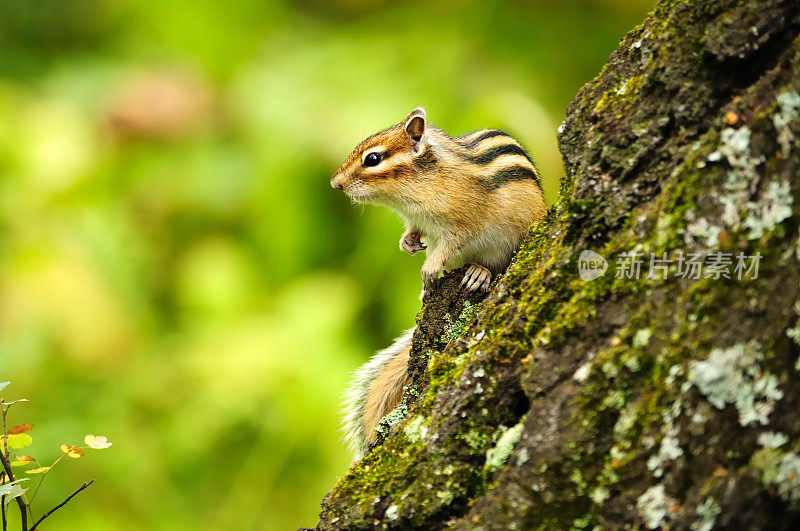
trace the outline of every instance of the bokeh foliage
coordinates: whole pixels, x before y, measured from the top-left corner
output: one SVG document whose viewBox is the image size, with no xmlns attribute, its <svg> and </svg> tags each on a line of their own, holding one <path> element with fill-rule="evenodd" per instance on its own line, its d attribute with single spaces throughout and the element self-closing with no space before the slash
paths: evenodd
<svg viewBox="0 0 800 531">
<path fill-rule="evenodd" d="M 347 468 L 349 458 L 338 439 L 337 405 L 350 371 L 413 322 L 418 306 L 420 257 L 402 256 L 396 245 L 402 226 L 392 214 L 377 208 L 353 206 L 327 183 L 330 175 L 353 146 L 367 134 L 401 120 L 413 106 L 425 105 L 430 121 L 455 135 L 483 127 L 502 127 L 518 137 L 540 164 L 549 201 L 554 200 L 561 167 L 554 136 L 564 109 L 582 83 L 594 76 L 625 31 L 642 19 L 652 2 L 631 0 L 571 0 L 563 2 L 324 0 L 264 1 L 4 0 L 0 5 L 0 380 L 12 380 L 6 396 L 32 399 L 16 412 L 35 425 L 35 452 L 57 454 L 59 441 L 98 431 L 116 442 L 111 450 L 50 475 L 39 502 L 48 507 L 89 477 L 98 481 L 53 520 L 76 529 L 233 529 L 287 528 L 314 524 L 320 498 Z"/>
</svg>

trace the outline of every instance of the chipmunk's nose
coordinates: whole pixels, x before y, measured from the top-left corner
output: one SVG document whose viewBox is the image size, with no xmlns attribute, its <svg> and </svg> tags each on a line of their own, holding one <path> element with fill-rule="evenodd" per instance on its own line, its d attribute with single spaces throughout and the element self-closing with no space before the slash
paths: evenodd
<svg viewBox="0 0 800 531">
<path fill-rule="evenodd" d="M 343 190 L 344 188 L 344 177 L 339 173 L 337 173 L 332 177 L 331 182 L 331 186 L 339 190 Z"/>
</svg>

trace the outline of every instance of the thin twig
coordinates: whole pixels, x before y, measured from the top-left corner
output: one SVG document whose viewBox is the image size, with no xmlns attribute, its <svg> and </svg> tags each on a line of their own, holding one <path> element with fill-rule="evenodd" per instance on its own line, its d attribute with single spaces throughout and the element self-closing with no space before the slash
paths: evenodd
<svg viewBox="0 0 800 531">
<path fill-rule="evenodd" d="M 2 421 L 3 443 L 3 451 L 5 454 L 6 458 L 10 457 L 10 451 L 8 447 L 7 441 L 8 431 L 7 433 L 6 420 L 7 407 L 5 404 L 4 400 L 0 400 L 0 409 L 2 412 Z"/>
<path fill-rule="evenodd" d="M 27 500 L 28 506 L 31 506 L 39 491 L 46 476 L 49 472 L 49 470 L 41 474 L 39 478 L 39 482 L 31 495 Z M 54 461 L 49 467 L 51 469 L 67 455 L 63 454 L 59 458 Z M 39 461 L 34 459 L 37 467 L 41 467 L 42 465 Z M 31 520 L 33 520 L 33 516 L 31 514 Z"/>
<path fill-rule="evenodd" d="M 34 531 L 41 522 L 55 511 L 63 506 L 71 500 L 75 496 L 94 482 L 94 480 L 90 480 L 89 482 L 85 482 L 75 491 L 71 494 L 63 501 L 47 512 L 37 521 L 34 524 L 30 529 L 30 531 Z"/>
<path fill-rule="evenodd" d="M 3 436 L 2 440 L 3 444 L 3 451 L 7 451 L 7 441 L 6 418 L 6 408 L 4 400 L 0 399 L 0 410 L 2 413 L 2 426 Z M 0 511 L 2 514 L 2 530 L 7 531 L 6 497 L 5 495 L 0 498 Z M 5 481 L 7 478 L 4 468 L 0 473 L 0 474 Z"/>
<path fill-rule="evenodd" d="M 21 527 L 21 531 L 28 531 L 27 524 L 26 506 L 21 496 L 17 496 L 15 499 L 20 509 Z M 11 469 L 10 464 L 4 452 L 0 451 L 0 459 L 2 462 L 3 467 L 10 482 L 15 481 L 13 473 Z M 7 442 L 6 438 L 3 442 Z"/>
</svg>

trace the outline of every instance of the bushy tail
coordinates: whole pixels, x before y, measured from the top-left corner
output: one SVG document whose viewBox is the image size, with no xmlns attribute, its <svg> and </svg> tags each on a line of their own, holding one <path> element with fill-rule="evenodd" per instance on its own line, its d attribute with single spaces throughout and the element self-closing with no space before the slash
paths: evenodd
<svg viewBox="0 0 800 531">
<path fill-rule="evenodd" d="M 406 331 L 387 348 L 379 351 L 366 363 L 356 371 L 344 396 L 342 412 L 343 426 L 343 436 L 355 460 L 360 459 L 377 436 L 375 430 L 381 419 L 395 408 L 401 399 L 404 387 L 410 383 L 407 368 L 412 337 L 415 328 Z"/>
</svg>

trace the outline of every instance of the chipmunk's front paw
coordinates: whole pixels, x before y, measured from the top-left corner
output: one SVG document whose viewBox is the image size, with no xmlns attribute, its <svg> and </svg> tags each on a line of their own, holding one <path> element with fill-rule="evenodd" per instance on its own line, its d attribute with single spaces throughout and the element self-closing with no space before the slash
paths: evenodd
<svg viewBox="0 0 800 531">
<path fill-rule="evenodd" d="M 441 267 L 433 267 L 427 263 L 423 266 L 421 274 L 423 283 L 423 289 L 419 299 L 423 302 L 426 302 L 432 291 L 434 282 L 441 272 Z"/>
<path fill-rule="evenodd" d="M 422 269 L 421 274 L 423 285 L 426 290 L 430 290 L 432 287 L 434 282 L 439 276 L 441 272 L 441 268 L 435 267 L 429 267 L 426 263 Z"/>
<path fill-rule="evenodd" d="M 421 236 L 419 232 L 413 231 L 408 231 L 401 238 L 399 244 L 401 250 L 413 255 L 426 249 L 425 245 L 421 243 Z"/>
<path fill-rule="evenodd" d="M 466 288 L 467 290 L 472 291 L 479 289 L 483 291 L 487 291 L 491 282 L 492 275 L 488 269 L 478 264 L 470 264 L 461 282 L 461 286 Z"/>
</svg>

